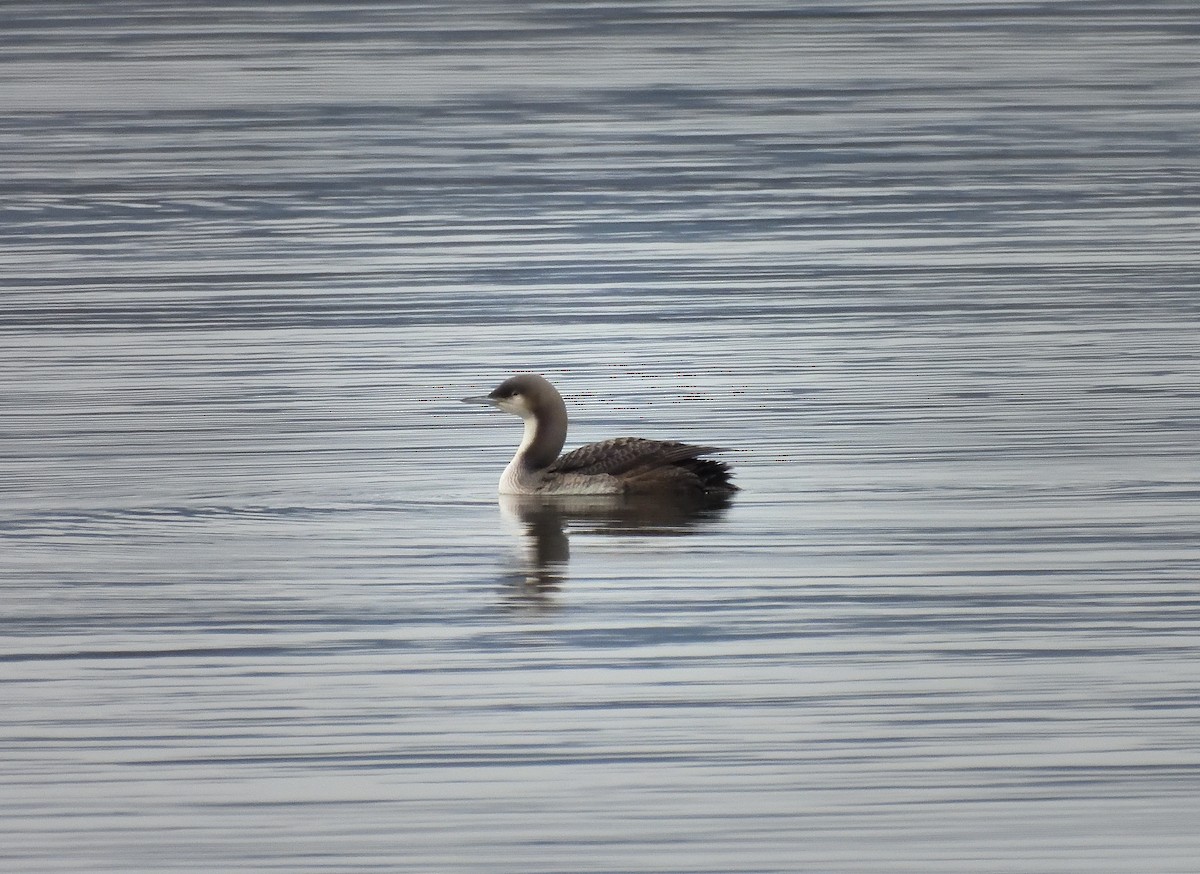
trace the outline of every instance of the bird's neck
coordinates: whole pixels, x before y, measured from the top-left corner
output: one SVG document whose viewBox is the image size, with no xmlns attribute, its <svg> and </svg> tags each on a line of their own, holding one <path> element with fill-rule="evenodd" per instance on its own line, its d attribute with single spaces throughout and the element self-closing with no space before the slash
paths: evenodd
<svg viewBox="0 0 1200 874">
<path fill-rule="evenodd" d="M 565 443 L 567 428 L 567 419 L 565 407 L 540 412 L 537 416 L 530 415 L 524 418 L 524 431 L 522 441 L 512 462 L 531 472 L 540 471 L 550 466 L 558 457 Z"/>
<path fill-rule="evenodd" d="M 565 410 L 561 417 L 525 417 L 523 439 L 514 456 L 502 474 L 498 490 L 503 494 L 536 494 L 543 483 L 545 471 L 557 458 L 565 441 L 566 429 Z"/>
</svg>

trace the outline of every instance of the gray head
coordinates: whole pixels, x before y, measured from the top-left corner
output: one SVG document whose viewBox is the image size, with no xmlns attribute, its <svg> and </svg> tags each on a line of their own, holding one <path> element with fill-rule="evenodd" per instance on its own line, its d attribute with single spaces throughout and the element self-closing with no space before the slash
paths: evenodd
<svg viewBox="0 0 1200 874">
<path fill-rule="evenodd" d="M 550 383 L 538 374 L 517 374 L 504 381 L 486 396 L 464 398 L 462 402 L 488 405 L 522 418 L 526 423 L 526 436 L 519 451 L 526 463 L 533 467 L 546 467 L 555 460 L 565 441 L 567 428 L 567 413 L 562 397 Z"/>
<path fill-rule="evenodd" d="M 486 396 L 465 398 L 462 402 L 486 404 L 522 418 L 541 418 L 552 415 L 560 409 L 565 409 L 562 398 L 553 385 L 537 374 L 518 374 L 504 381 Z"/>
</svg>

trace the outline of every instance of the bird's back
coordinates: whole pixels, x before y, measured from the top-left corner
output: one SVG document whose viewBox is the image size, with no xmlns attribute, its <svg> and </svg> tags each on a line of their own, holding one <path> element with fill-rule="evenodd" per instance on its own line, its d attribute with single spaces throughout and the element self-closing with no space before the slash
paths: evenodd
<svg viewBox="0 0 1200 874">
<path fill-rule="evenodd" d="M 624 492 L 651 492 L 667 490 L 697 491 L 712 494 L 729 494 L 737 489 L 731 482 L 728 464 L 701 456 L 721 451 L 718 447 L 693 445 L 680 442 L 630 437 L 622 437 L 585 445 L 558 458 L 546 471 L 547 478 L 561 477 L 575 481 L 581 476 L 612 477 L 622 483 Z"/>
</svg>

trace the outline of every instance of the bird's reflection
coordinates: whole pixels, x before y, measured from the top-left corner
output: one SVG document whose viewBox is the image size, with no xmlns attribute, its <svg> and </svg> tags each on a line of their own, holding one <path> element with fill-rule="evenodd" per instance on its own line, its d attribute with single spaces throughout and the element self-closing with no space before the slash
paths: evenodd
<svg viewBox="0 0 1200 874">
<path fill-rule="evenodd" d="M 712 497 L 696 500 L 665 499 L 657 497 L 500 495 L 499 502 L 502 514 L 518 528 L 522 544 L 521 566 L 504 577 L 505 594 L 511 606 L 523 608 L 553 608 L 552 594 L 560 589 L 566 579 L 570 555 L 568 528 L 599 534 L 639 534 L 649 536 L 683 535 L 721 517 L 730 504 L 729 496 Z"/>
</svg>

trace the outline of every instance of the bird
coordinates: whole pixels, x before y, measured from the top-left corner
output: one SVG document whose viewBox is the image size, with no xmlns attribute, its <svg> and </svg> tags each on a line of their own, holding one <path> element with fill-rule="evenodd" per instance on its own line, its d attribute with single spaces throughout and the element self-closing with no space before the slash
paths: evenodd
<svg viewBox="0 0 1200 874">
<path fill-rule="evenodd" d="M 739 489 L 732 482 L 728 463 L 704 457 L 724 450 L 718 447 L 633 437 L 621 437 L 588 444 L 560 456 L 568 429 L 568 415 L 562 396 L 549 381 L 537 374 L 521 373 L 504 380 L 486 396 L 462 398 L 463 403 L 488 405 L 524 419 L 524 436 L 515 454 L 498 481 L 501 495 L 613 495 L 727 499 Z"/>
</svg>

